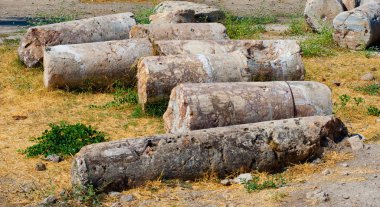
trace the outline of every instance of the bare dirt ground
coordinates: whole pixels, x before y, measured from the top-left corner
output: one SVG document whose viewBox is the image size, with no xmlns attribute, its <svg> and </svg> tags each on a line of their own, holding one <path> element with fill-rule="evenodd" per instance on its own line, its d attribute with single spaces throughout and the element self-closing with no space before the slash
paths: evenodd
<svg viewBox="0 0 380 207">
<path fill-rule="evenodd" d="M 0 207 L 19 206 L 37 203 L 50 194 L 58 195 L 63 188 L 70 188 L 70 158 L 60 163 L 48 163 L 46 171 L 38 172 L 34 169 L 36 163 L 42 161 L 38 158 L 28 158 L 16 152 L 33 144 L 28 138 L 41 135 L 48 125 L 65 119 L 71 123 L 79 122 L 93 125 L 101 131 L 105 131 L 112 140 L 130 137 L 150 135 L 163 132 L 161 118 L 144 117 L 136 120 L 130 118 L 131 108 L 125 107 L 118 109 L 97 110 L 89 109 L 90 104 L 100 105 L 112 100 L 112 95 L 104 93 L 73 93 L 65 91 L 48 91 L 42 86 L 42 69 L 28 70 L 17 61 L 16 49 L 18 45 L 4 45 L 0 45 Z M 309 163 L 293 166 L 282 174 L 287 181 L 286 186 L 276 189 L 247 193 L 242 185 L 222 186 L 216 178 L 210 177 L 185 185 L 170 186 L 158 181 L 149 183 L 145 186 L 121 192 L 132 195 L 137 199 L 123 206 L 302 206 L 380 206 L 380 145 L 373 143 L 369 148 L 357 153 L 329 153 L 321 163 Z M 367 57 L 361 52 L 343 51 L 332 57 L 304 58 L 307 75 L 307 80 L 315 80 L 326 84 L 332 89 L 334 103 L 338 103 L 340 94 L 349 94 L 353 97 L 363 97 L 368 105 L 380 106 L 380 96 L 368 96 L 353 89 L 357 86 L 368 84 L 359 78 L 367 72 L 373 73 L 375 77 L 380 78 L 380 57 Z M 52 14 L 63 11 L 68 14 L 75 14 L 78 18 L 129 11 L 152 5 L 151 1 L 140 2 L 92 3 L 82 3 L 77 0 L 0 0 L 0 18 L 36 16 L 42 14 Z M 200 2 L 211 3 L 243 15 L 276 15 L 284 17 L 301 14 L 306 0 L 291 0 L 229 0 L 205 0 Z M 336 115 L 342 119 L 352 133 L 361 133 L 369 139 L 375 141 L 380 138 L 380 123 L 377 118 L 366 115 L 365 108 L 351 104 L 346 109 L 337 111 Z M 320 202 L 306 198 L 306 194 L 319 189 L 329 195 L 328 201 Z M 0 34 L 18 32 L 22 27 L 0 27 Z M 107 196 L 103 202 L 103 206 L 110 206 L 119 199 Z M 263 38 L 285 38 L 268 32 L 263 34 Z M 326 176 L 320 173 L 327 168 L 332 172 Z M 25 116 L 26 120 L 17 120 L 16 116 Z M 337 80 L 342 86 L 334 84 Z"/>
</svg>

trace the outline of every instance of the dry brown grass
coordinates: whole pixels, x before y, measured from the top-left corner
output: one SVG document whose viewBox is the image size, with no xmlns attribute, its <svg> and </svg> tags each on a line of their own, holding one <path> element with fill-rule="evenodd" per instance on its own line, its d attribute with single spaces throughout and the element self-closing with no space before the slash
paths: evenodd
<svg viewBox="0 0 380 207">
<path fill-rule="evenodd" d="M 162 121 L 158 118 L 139 118 L 135 123 L 125 127 L 130 120 L 131 107 L 126 107 L 119 109 L 90 109 L 88 105 L 95 104 L 100 105 L 112 100 L 112 94 L 92 92 L 75 93 L 59 90 L 49 91 L 44 88 L 42 82 L 42 69 L 36 69 L 28 70 L 17 61 L 16 46 L 6 46 L 2 45 L 0 51 L 0 166 L 7 166 L 0 168 L 0 196 L 5 195 L 7 200 L 12 203 L 25 203 L 36 202 L 51 193 L 58 193 L 61 189 L 70 187 L 70 165 L 72 158 L 58 164 L 48 163 L 47 171 L 41 172 L 35 171 L 34 166 L 40 160 L 36 158 L 26 158 L 21 154 L 17 153 L 17 149 L 24 149 L 34 143 L 29 141 L 30 137 L 38 136 L 47 128 L 49 123 L 56 123 L 63 120 L 73 123 L 79 122 L 95 126 L 98 130 L 106 132 L 111 140 L 139 136 L 163 133 Z M 159 201 L 161 206 L 186 206 L 191 201 L 184 199 L 192 196 L 206 204 L 222 205 L 227 199 L 236 202 L 253 202 L 257 205 L 268 206 L 276 206 L 278 201 L 285 197 L 291 189 L 287 187 L 276 190 L 267 190 L 249 195 L 242 186 L 238 185 L 227 187 L 220 185 L 215 177 L 211 176 L 190 184 L 193 191 L 180 186 L 170 187 L 160 181 L 151 182 L 144 186 L 124 192 L 133 194 L 141 200 L 153 201 L 152 206 Z M 363 53 L 353 52 L 341 52 L 337 56 L 320 58 L 304 58 L 307 73 L 307 79 L 323 82 L 332 88 L 334 102 L 338 102 L 339 95 L 348 94 L 352 97 L 363 97 L 368 105 L 373 105 L 380 108 L 380 97 L 367 95 L 355 91 L 354 87 L 367 83 L 360 80 L 360 76 L 369 71 L 380 79 L 380 58 L 366 58 Z M 380 123 L 376 123 L 376 117 L 367 115 L 364 105 L 358 107 L 351 103 L 344 109 L 337 111 L 336 115 L 343 119 L 352 133 L 360 133 L 370 138 L 380 133 Z M 320 165 L 305 164 L 292 166 L 282 175 L 291 182 L 301 182 L 306 179 L 312 174 L 341 161 L 351 158 L 351 155 L 333 153 L 326 156 L 326 162 Z M 20 185 L 33 182 L 38 186 L 37 190 L 30 193 L 21 192 Z M 15 120 L 12 116 L 27 116 L 26 120 Z M 338 81 L 342 83 L 341 87 L 334 86 L 333 81 Z M 107 197 L 104 203 L 108 204 L 115 200 Z M 204 193 L 199 196 L 196 192 Z M 262 177 L 266 174 L 257 174 Z"/>
</svg>

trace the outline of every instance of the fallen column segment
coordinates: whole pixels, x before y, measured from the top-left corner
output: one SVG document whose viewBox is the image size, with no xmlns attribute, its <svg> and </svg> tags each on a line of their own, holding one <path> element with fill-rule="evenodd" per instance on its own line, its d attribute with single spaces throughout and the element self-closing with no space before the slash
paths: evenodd
<svg viewBox="0 0 380 207">
<path fill-rule="evenodd" d="M 153 42 L 159 40 L 217 40 L 228 39 L 225 26 L 219 23 L 191 23 L 173 24 L 167 23 L 165 24 L 159 24 L 139 25 L 133 26 L 130 33 L 130 38 L 149 38 Z"/>
<path fill-rule="evenodd" d="M 127 85 L 132 85 L 136 83 L 136 70 L 133 66 L 139 58 L 152 55 L 153 51 L 152 45 L 148 39 L 129 39 L 127 40 L 122 40 L 102 42 L 68 45 L 63 45 L 48 47 L 44 54 L 44 83 L 46 88 L 71 88 L 90 87 L 100 88 L 109 86 L 118 80 Z"/>
<path fill-rule="evenodd" d="M 104 41 L 115 40 L 128 39 L 131 27 L 136 24 L 133 13 L 127 13 L 115 14 L 73 21 L 40 26 L 29 28 L 21 42 L 18 52 L 21 61 L 25 63 L 27 67 L 34 67 L 41 63 L 43 58 L 43 52 L 46 46 L 51 46 L 67 44 L 72 44 Z"/>
<path fill-rule="evenodd" d="M 267 171 L 278 170 L 289 165 L 302 162 L 319 155 L 324 151 L 321 145 L 325 140 L 334 141 L 339 141 L 347 136 L 347 130 L 344 125 L 339 119 L 328 116 L 311 117 L 290 119 L 225 127 L 194 131 L 182 134 L 171 134 L 159 135 L 135 139 L 128 139 L 111 142 L 89 145 L 81 149 L 74 159 L 72 167 L 72 185 L 91 186 L 106 191 L 113 191 L 138 186 L 148 181 L 160 179 L 174 179 L 193 180 L 201 177 L 209 173 L 215 173 L 220 177 L 224 177 L 241 169 L 248 171 L 252 170 Z"/>
<path fill-rule="evenodd" d="M 334 32 L 333 37 L 335 41 L 340 46 L 344 48 L 348 48 L 354 50 L 361 50 L 372 45 L 378 44 L 380 41 L 380 22 L 378 18 L 380 15 L 380 3 L 372 3 L 368 4 L 365 4 L 350 11 L 344 12 L 337 15 L 333 22 L 335 31 Z"/>
<path fill-rule="evenodd" d="M 164 15 L 168 13 L 175 13 L 182 10 L 194 10 L 195 20 L 195 21 L 200 22 L 216 22 L 224 18 L 225 17 L 224 12 L 220 9 L 216 7 L 192 2 L 184 1 L 165 1 L 160 3 L 155 7 L 154 12 L 155 10 L 155 15 Z"/>
<path fill-rule="evenodd" d="M 168 108 L 163 117 L 166 131 L 170 133 L 186 132 L 192 130 L 203 129 L 226 126 L 290 118 L 332 114 L 332 107 L 331 92 L 329 88 L 323 84 L 315 82 L 256 82 L 246 83 L 241 82 L 237 83 L 200 83 L 196 84 L 192 83 L 181 84 L 174 88 L 171 94 Z"/>
</svg>

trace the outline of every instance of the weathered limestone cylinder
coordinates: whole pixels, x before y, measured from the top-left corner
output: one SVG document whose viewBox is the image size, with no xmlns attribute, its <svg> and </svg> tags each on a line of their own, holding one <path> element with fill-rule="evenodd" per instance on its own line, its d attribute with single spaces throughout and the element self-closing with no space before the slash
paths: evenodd
<svg viewBox="0 0 380 207">
<path fill-rule="evenodd" d="M 44 59 L 43 63 L 44 69 L 44 83 L 47 88 L 74 88 L 90 86 L 98 88 L 109 86 L 117 81 L 121 81 L 127 85 L 131 85 L 136 83 L 136 71 L 133 65 L 136 64 L 138 59 L 145 56 L 151 56 L 153 53 L 152 45 L 148 39 L 130 39 L 126 40 L 121 40 L 70 45 L 60 45 L 46 48 L 44 55 Z"/>
<path fill-rule="evenodd" d="M 327 27 L 332 28 L 332 23 L 335 17 L 340 13 L 344 11 L 344 9 L 343 5 L 340 0 L 308 0 L 304 11 L 304 15 L 308 24 L 314 31 L 321 32 L 324 27 Z"/>
<path fill-rule="evenodd" d="M 380 3 L 370 3 L 356 8 L 350 11 L 343 12 L 336 16 L 333 23 L 334 25 L 334 32 L 333 36 L 335 41 L 340 46 L 344 48 L 348 48 L 354 50 L 361 50 L 372 45 L 379 43 L 380 39 Z"/>
<path fill-rule="evenodd" d="M 135 139 L 128 139 L 85 146 L 75 157 L 72 166 L 72 184 L 86 187 L 91 185 L 104 191 L 114 191 L 137 186 L 143 184 L 147 181 L 161 179 L 176 179 L 191 180 L 199 178 L 209 173 L 215 173 L 221 178 L 242 169 L 248 171 L 252 170 L 269 171 L 278 170 L 289 165 L 302 162 L 319 155 L 323 152 L 322 143 L 337 142 L 347 136 L 347 129 L 339 119 L 329 116 L 310 117 L 290 119 L 224 127 L 201 130 L 180 134 L 171 134 L 159 135 Z"/>
<path fill-rule="evenodd" d="M 217 40 L 228 39 L 225 26 L 219 23 L 191 23 L 173 24 L 167 23 L 165 24 L 159 24 L 139 25 L 133 26 L 130 33 L 130 38 L 148 38 L 152 41 L 163 40 Z"/>
<path fill-rule="evenodd" d="M 220 9 L 216 7 L 192 2 L 184 1 L 166 1 L 159 3 L 154 9 L 155 14 L 160 14 L 174 12 L 182 10 L 194 10 L 195 12 L 195 20 L 198 22 L 216 22 L 224 18 L 224 12 Z"/>
<path fill-rule="evenodd" d="M 371 3 L 380 3 L 380 0 L 360 0 L 360 6 Z"/>
<path fill-rule="evenodd" d="M 18 52 L 20 59 L 29 67 L 33 67 L 42 62 L 43 56 L 43 52 L 46 46 L 50 46 L 66 44 L 72 44 L 115 40 L 128 39 L 131 27 L 137 23 L 133 17 L 133 13 L 128 12 L 128 13 L 115 14 L 73 21 L 40 26 L 29 28 L 21 42 Z"/>
<path fill-rule="evenodd" d="M 270 77 L 273 77 L 272 71 L 279 72 L 285 71 L 283 80 L 304 80 L 304 66 L 302 60 L 300 47 L 296 41 L 292 40 L 178 40 L 172 40 L 170 41 L 158 41 L 154 42 L 154 47 L 156 55 L 164 56 L 165 55 L 186 55 L 209 54 L 224 54 L 236 51 L 242 52 L 247 57 L 251 68 L 260 68 L 260 72 L 267 71 L 264 73 L 256 75 L 254 81 L 260 81 L 271 80 Z"/>
<path fill-rule="evenodd" d="M 237 83 L 200 83 L 196 84 L 192 83 L 181 84 L 174 88 L 171 94 L 168 108 L 163 117 L 166 131 L 170 133 L 185 132 L 192 130 L 203 129 L 226 126 L 290 118 L 332 114 L 332 107 L 331 92 L 329 88 L 323 84 L 315 82 L 256 82 L 246 83 L 241 82 Z"/>
<path fill-rule="evenodd" d="M 169 99 L 171 90 L 180 83 L 198 83 L 221 82 L 248 82 L 256 80 L 268 81 L 295 80 L 303 80 L 304 74 L 303 68 L 297 67 L 288 67 L 288 65 L 274 64 L 267 64 L 276 60 L 267 59 L 265 64 L 255 64 L 239 51 L 230 53 L 212 55 L 208 54 L 156 56 L 142 58 L 138 65 L 138 85 L 139 102 L 144 106 L 145 104 Z M 266 58 L 273 58 L 273 56 L 266 56 Z"/>
<path fill-rule="evenodd" d="M 360 6 L 361 1 L 359 0 L 342 0 L 342 2 L 344 6 L 346 11 L 352 10 L 353 9 L 359 6 Z"/>
</svg>

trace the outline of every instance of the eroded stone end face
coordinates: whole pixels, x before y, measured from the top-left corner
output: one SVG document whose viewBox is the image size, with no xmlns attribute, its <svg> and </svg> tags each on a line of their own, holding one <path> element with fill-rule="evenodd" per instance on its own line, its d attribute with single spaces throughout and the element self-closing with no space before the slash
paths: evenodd
<svg viewBox="0 0 380 207">
<path fill-rule="evenodd" d="M 340 13 L 344 11 L 344 8 L 342 3 L 338 0 L 308 0 L 304 11 L 304 15 L 306 19 L 306 21 L 309 25 L 314 31 L 320 32 L 322 31 L 324 27 L 332 28 L 332 23 L 335 17 Z"/>
<path fill-rule="evenodd" d="M 344 12 L 337 15 L 333 22 L 334 28 L 334 32 L 333 37 L 335 42 L 341 47 L 350 49 L 355 50 L 362 50 L 372 45 L 379 43 L 380 39 L 380 22 L 377 17 L 380 15 L 380 3 L 369 3 L 371 4 L 366 4 L 350 11 Z"/>
<path fill-rule="evenodd" d="M 193 10 L 187 9 L 185 10 L 180 10 L 167 12 L 163 13 L 159 13 L 152 15 L 149 17 L 150 21 L 150 24 L 154 24 L 177 23 L 191 23 L 195 22 L 195 11 Z"/>
</svg>

